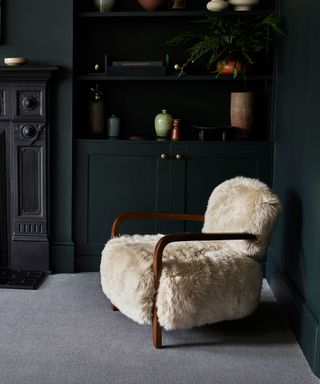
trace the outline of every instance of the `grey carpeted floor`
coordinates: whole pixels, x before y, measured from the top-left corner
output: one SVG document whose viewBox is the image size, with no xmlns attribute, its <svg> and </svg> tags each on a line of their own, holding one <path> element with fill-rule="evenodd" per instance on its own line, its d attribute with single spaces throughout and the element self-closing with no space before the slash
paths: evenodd
<svg viewBox="0 0 320 384">
<path fill-rule="evenodd" d="M 81 273 L 83 274 L 49 276 L 38 291 L 0 290 L 0 384 L 26 383 L 31 384 L 60 384 L 167 383 L 253 384 L 281 383 L 300 384 L 319 383 L 320 381 L 313 375 L 283 317 L 268 287 L 264 287 L 261 305 L 253 316 L 241 321 L 223 323 L 185 331 L 164 332 L 164 342 L 167 347 L 161 350 L 154 349 L 151 345 L 151 331 L 149 326 L 141 326 L 128 319 L 118 312 L 112 312 L 108 301 L 101 292 L 98 273 Z"/>
</svg>

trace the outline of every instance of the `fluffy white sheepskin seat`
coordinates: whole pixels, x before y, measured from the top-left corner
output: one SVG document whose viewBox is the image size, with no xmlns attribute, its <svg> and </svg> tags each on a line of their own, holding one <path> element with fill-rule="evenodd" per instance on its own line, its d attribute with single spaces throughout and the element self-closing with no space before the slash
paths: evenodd
<svg viewBox="0 0 320 384">
<path fill-rule="evenodd" d="M 221 321 L 242 318 L 252 313 L 259 303 L 262 280 L 261 258 L 265 252 L 280 209 L 280 203 L 276 195 L 263 183 L 258 180 L 241 177 L 237 177 L 226 181 L 215 188 L 209 199 L 202 231 L 206 233 L 247 232 L 257 236 L 257 240 L 197 241 L 172 243 L 165 247 L 163 254 L 163 267 L 156 301 L 159 323 L 164 329 L 188 328 Z M 140 324 L 150 323 L 152 319 L 154 288 L 154 277 L 152 268 L 153 254 L 156 243 L 163 235 L 144 235 L 122 236 L 111 239 L 106 245 L 102 253 L 101 268 L 101 282 L 103 291 L 113 304 L 124 314 Z"/>
</svg>

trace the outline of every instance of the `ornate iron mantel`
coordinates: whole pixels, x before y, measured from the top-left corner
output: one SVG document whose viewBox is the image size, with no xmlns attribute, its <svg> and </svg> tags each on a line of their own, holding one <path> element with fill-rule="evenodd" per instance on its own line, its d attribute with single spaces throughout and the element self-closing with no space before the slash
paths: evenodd
<svg viewBox="0 0 320 384">
<path fill-rule="evenodd" d="M 50 175 L 49 156 L 50 126 L 48 106 L 48 85 L 50 77 L 57 67 L 49 66 L 24 66 L 20 67 L 0 67 L 0 194 L 0 239 L 1 265 L 16 269 L 49 271 L 49 183 Z"/>
</svg>

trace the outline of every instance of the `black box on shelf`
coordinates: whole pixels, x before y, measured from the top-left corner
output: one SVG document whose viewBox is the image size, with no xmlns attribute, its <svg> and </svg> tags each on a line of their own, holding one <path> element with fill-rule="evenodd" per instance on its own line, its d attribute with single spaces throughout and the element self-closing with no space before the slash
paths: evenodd
<svg viewBox="0 0 320 384">
<path fill-rule="evenodd" d="M 162 76 L 166 75 L 166 67 L 162 66 L 163 67 L 153 66 L 108 66 L 106 72 L 107 75 L 114 76 Z"/>
<path fill-rule="evenodd" d="M 112 64 L 112 66 L 117 67 L 161 67 L 163 66 L 163 62 L 161 61 L 113 61 Z"/>
<path fill-rule="evenodd" d="M 166 75 L 166 67 L 162 61 L 115 61 L 111 62 L 107 55 L 105 55 L 105 74 L 112 76 L 161 76 Z"/>
<path fill-rule="evenodd" d="M 231 126 L 225 125 L 227 126 L 201 126 L 195 125 L 193 126 L 198 132 L 198 139 L 201 141 L 212 141 L 210 140 L 219 141 L 224 141 L 231 140 L 235 138 L 235 128 Z"/>
</svg>

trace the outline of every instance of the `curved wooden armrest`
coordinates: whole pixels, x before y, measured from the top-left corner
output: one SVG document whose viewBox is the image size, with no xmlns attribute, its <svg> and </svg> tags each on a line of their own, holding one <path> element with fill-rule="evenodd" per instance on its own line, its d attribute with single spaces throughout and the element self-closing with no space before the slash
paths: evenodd
<svg viewBox="0 0 320 384">
<path fill-rule="evenodd" d="M 112 238 L 118 235 L 120 226 L 123 221 L 130 219 L 152 219 L 152 218 L 160 220 L 178 220 L 204 222 L 204 215 L 195 214 L 177 213 L 158 212 L 152 211 L 135 211 L 133 212 L 126 212 L 122 213 L 117 217 L 113 223 L 111 234 Z"/>
<path fill-rule="evenodd" d="M 153 342 L 154 348 L 161 348 L 162 344 L 162 329 L 160 325 L 157 312 L 156 301 L 159 284 L 162 268 L 162 257 L 164 248 L 171 242 L 190 241 L 201 240 L 199 241 L 210 240 L 256 240 L 257 238 L 255 235 L 247 233 L 176 233 L 174 234 L 164 235 L 157 243 L 154 250 L 153 257 L 154 286 L 155 290 L 153 301 L 152 331 Z"/>
</svg>

